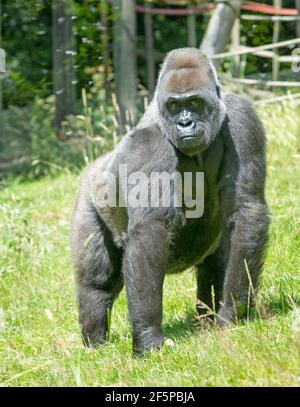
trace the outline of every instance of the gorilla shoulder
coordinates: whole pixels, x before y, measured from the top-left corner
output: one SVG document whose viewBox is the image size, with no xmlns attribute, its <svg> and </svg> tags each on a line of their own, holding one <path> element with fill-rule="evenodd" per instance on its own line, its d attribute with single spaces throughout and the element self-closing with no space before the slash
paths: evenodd
<svg viewBox="0 0 300 407">
<path fill-rule="evenodd" d="M 228 129 L 230 133 L 237 152 L 241 160 L 244 160 L 252 156 L 263 155 L 265 148 L 265 136 L 263 126 L 256 112 L 252 102 L 246 98 L 235 94 L 225 93 L 223 97 L 227 112 L 228 123 Z"/>
<path fill-rule="evenodd" d="M 128 165 L 129 172 L 133 171 L 137 171 L 149 166 L 149 163 L 156 163 L 160 164 L 158 157 L 163 157 L 163 152 L 166 150 L 171 150 L 169 144 L 157 126 L 153 125 L 148 127 L 137 127 L 125 135 L 115 150 L 113 160 L 116 165 L 124 164 Z"/>
<path fill-rule="evenodd" d="M 162 155 L 163 146 L 167 147 L 162 134 L 156 126 L 142 128 L 135 128 L 126 134 L 120 141 L 114 150 L 98 158 L 87 166 L 80 178 L 80 190 L 85 194 L 78 194 L 92 201 L 90 197 L 96 195 L 96 190 L 102 182 L 102 176 L 103 172 L 108 171 L 114 174 L 118 179 L 119 169 L 119 165 L 126 164 L 128 173 L 142 170 L 151 163 L 157 161 L 155 157 Z"/>
</svg>

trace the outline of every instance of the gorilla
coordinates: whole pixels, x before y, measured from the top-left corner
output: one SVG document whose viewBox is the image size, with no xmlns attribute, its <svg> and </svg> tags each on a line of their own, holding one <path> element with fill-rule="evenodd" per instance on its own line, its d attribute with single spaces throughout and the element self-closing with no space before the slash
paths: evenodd
<svg viewBox="0 0 300 407">
<path fill-rule="evenodd" d="M 250 101 L 242 97 L 222 91 L 214 67 L 200 50 L 195 48 L 181 48 L 168 53 L 162 65 L 153 99 L 138 125 L 125 135 L 113 151 L 99 158 L 86 169 L 81 179 L 72 221 L 71 244 L 78 285 L 79 318 L 84 344 L 93 346 L 105 342 L 108 337 L 110 313 L 115 300 L 125 284 L 132 332 L 133 351 L 139 353 L 161 347 L 165 340 L 162 329 L 162 303 L 164 274 L 181 272 L 193 266 L 196 270 L 198 313 L 206 312 L 205 307 L 215 308 L 217 324 L 224 327 L 242 319 L 254 303 L 259 274 L 262 269 L 269 225 L 268 210 L 264 195 L 265 179 L 265 139 L 263 127 L 254 110 Z M 153 175 L 178 175 L 170 178 L 170 185 L 159 181 L 158 193 L 148 194 L 154 179 Z M 195 216 L 191 207 L 197 192 L 203 205 Z M 183 204 L 181 198 L 186 189 L 185 184 L 191 187 Z M 185 173 L 191 174 L 181 186 L 178 181 Z M 168 203 L 161 201 L 168 194 L 172 197 Z M 201 194 L 198 183 L 203 185 Z M 115 200 L 107 198 L 115 195 Z"/>
</svg>

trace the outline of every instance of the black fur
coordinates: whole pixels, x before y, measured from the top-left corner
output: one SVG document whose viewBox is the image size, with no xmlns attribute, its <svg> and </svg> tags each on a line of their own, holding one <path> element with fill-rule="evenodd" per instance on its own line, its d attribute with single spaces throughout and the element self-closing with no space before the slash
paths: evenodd
<svg viewBox="0 0 300 407">
<path fill-rule="evenodd" d="M 198 298 L 212 308 L 212 287 L 213 285 L 219 325 L 225 325 L 243 315 L 249 301 L 249 278 L 246 270 L 245 261 L 249 270 L 253 286 L 257 287 L 257 280 L 262 267 L 269 223 L 267 207 L 264 196 L 265 170 L 265 140 L 263 128 L 249 100 L 230 94 L 222 94 L 214 69 L 198 49 L 180 49 L 169 53 L 162 67 L 154 99 L 137 127 L 125 136 L 114 151 L 99 159 L 89 166 L 82 177 L 72 224 L 72 251 L 77 273 L 79 293 L 79 318 L 84 340 L 87 344 L 95 345 L 107 340 L 108 314 L 125 281 L 130 318 L 133 332 L 133 347 L 135 351 L 149 350 L 153 347 L 160 347 L 164 340 L 161 328 L 162 316 L 162 290 L 165 273 L 181 272 L 194 265 L 197 270 Z M 128 164 L 128 175 L 134 171 L 153 172 L 204 172 L 205 182 L 205 207 L 203 216 L 198 219 L 186 219 L 184 209 L 171 205 L 165 208 L 159 207 L 137 208 L 128 207 L 104 208 L 98 204 L 102 193 L 102 172 L 108 170 L 118 176 L 119 164 Z M 167 75 L 173 71 L 180 75 L 180 69 L 188 69 L 193 59 L 199 66 L 199 76 L 208 71 L 205 86 L 178 94 L 164 88 L 164 82 Z M 180 106 L 169 111 L 167 105 L 170 98 L 180 98 Z M 198 104 L 187 99 L 191 93 L 201 99 Z M 193 137 L 189 139 L 184 138 L 191 133 Z M 198 312 L 204 309 L 198 305 Z"/>
</svg>

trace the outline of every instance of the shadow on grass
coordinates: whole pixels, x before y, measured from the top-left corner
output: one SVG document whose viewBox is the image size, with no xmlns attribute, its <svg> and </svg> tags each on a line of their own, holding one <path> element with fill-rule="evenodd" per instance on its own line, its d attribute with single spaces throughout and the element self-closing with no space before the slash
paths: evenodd
<svg viewBox="0 0 300 407">
<path fill-rule="evenodd" d="M 270 298 L 269 301 L 260 306 L 259 308 L 261 312 L 262 319 L 267 319 L 272 316 L 280 315 L 284 315 L 291 311 L 296 307 L 300 307 L 300 297 L 292 296 L 294 297 L 281 295 L 282 296 L 278 297 Z"/>
<path fill-rule="evenodd" d="M 165 323 L 163 329 L 166 337 L 174 338 L 183 337 L 188 335 L 198 330 L 199 330 L 199 324 L 196 323 L 195 317 L 196 313 L 192 311 L 189 311 L 187 315 L 182 319 L 176 319 L 166 324 Z"/>
<path fill-rule="evenodd" d="M 183 319 L 174 319 L 164 325 L 164 332 L 166 337 L 175 338 L 184 337 L 203 329 L 213 329 L 215 326 L 214 321 L 208 318 L 198 319 L 196 318 L 196 313 L 190 310 Z M 240 321 L 242 324 L 259 319 L 263 320 L 267 320 L 275 316 L 284 315 L 291 311 L 296 307 L 300 307 L 300 297 L 280 296 L 281 297 L 272 298 L 267 302 L 259 306 L 259 314 L 256 309 L 251 315 L 249 319 L 245 319 Z"/>
<path fill-rule="evenodd" d="M 197 319 L 196 311 L 190 309 L 182 319 L 174 318 L 163 325 L 163 330 L 166 337 L 174 339 L 176 338 L 185 337 L 202 330 L 208 330 L 215 329 L 216 326 L 212 319 L 205 318 L 201 319 Z M 259 313 L 254 308 L 249 319 L 246 318 L 238 323 L 243 324 L 260 319 L 264 321 L 270 319 L 275 316 L 284 315 L 291 311 L 296 307 L 300 307 L 300 297 L 293 296 L 293 297 L 281 295 L 270 299 L 259 306 Z M 132 337 L 128 328 L 128 333 L 124 336 L 115 331 L 110 334 L 109 342 L 116 343 L 123 340 L 128 340 Z"/>
</svg>

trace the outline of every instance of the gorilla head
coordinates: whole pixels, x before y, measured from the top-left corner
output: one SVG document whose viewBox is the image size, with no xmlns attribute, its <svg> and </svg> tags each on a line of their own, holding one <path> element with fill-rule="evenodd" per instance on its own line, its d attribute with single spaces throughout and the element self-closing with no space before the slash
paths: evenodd
<svg viewBox="0 0 300 407">
<path fill-rule="evenodd" d="M 213 140 L 218 132 L 221 126 L 225 116 L 225 106 L 221 98 L 221 92 L 215 69 L 204 54 L 199 50 L 195 48 L 185 48 L 171 51 L 166 57 L 162 66 L 157 85 L 154 101 L 157 105 L 159 113 L 159 125 L 163 133 L 169 138 L 173 145 L 183 153 L 189 156 L 193 156 L 205 150 Z"/>
</svg>

